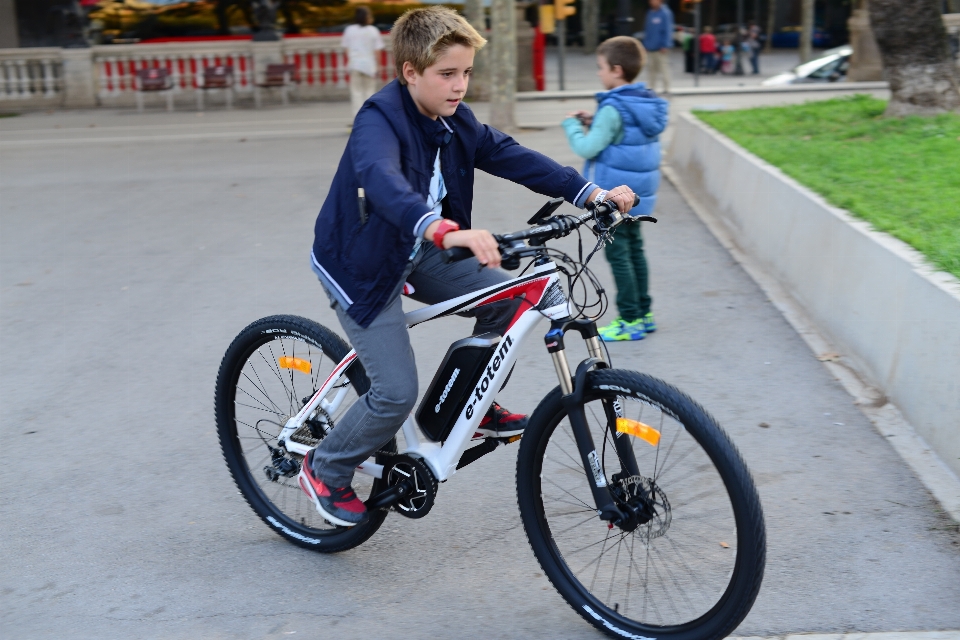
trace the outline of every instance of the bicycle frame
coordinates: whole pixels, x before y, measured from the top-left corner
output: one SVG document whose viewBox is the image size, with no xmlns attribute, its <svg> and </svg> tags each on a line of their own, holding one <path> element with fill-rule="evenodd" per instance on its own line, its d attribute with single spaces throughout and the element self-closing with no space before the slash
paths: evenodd
<svg viewBox="0 0 960 640">
<path fill-rule="evenodd" d="M 501 300 L 522 298 L 523 302 L 486 366 L 485 372 L 471 393 L 471 398 L 461 411 L 448 437 L 442 444 L 422 439 L 412 414 L 403 422 L 402 429 L 406 443 L 403 453 L 417 457 L 425 462 L 439 481 L 444 481 L 453 475 L 462 456 L 469 446 L 480 423 L 515 364 L 521 346 L 534 328 L 544 317 L 557 321 L 571 317 L 569 301 L 562 289 L 555 264 L 549 261 L 538 265 L 531 272 L 508 281 L 443 302 L 410 312 L 405 315 L 408 328 L 443 316 L 466 311 Z M 334 414 L 348 391 L 343 386 L 330 401 L 326 396 L 339 384 L 356 355 L 352 349 L 337 366 L 298 414 L 290 418 L 277 438 L 292 453 L 305 455 L 310 447 L 290 440 L 290 436 L 320 408 L 328 414 Z M 572 392 L 573 382 L 563 349 L 550 349 L 564 395 Z M 382 478 L 383 468 L 371 458 L 358 466 L 357 471 L 378 478 Z M 586 339 L 591 359 L 603 360 L 598 338 Z"/>
</svg>

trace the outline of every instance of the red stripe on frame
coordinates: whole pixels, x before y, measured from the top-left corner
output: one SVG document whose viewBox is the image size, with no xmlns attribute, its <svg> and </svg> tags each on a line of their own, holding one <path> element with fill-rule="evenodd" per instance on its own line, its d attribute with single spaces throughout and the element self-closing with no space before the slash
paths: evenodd
<svg viewBox="0 0 960 640">
<path fill-rule="evenodd" d="M 523 295 L 525 304 L 521 304 L 517 311 L 511 320 L 507 328 L 508 331 L 517 321 L 522 314 L 538 304 L 551 277 L 547 276 L 509 288 L 495 294 L 479 303 L 477 307 L 493 303 L 498 301 L 519 298 Z"/>
</svg>

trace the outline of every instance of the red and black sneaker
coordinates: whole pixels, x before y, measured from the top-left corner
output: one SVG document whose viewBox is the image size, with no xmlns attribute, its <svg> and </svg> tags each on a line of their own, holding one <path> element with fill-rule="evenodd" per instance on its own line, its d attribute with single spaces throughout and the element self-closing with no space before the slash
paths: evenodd
<svg viewBox="0 0 960 640">
<path fill-rule="evenodd" d="M 524 415 L 511 413 L 500 405 L 494 402 L 482 420 L 476 432 L 485 436 L 497 438 L 505 438 L 522 434 L 528 423 L 528 417 Z"/>
<path fill-rule="evenodd" d="M 367 511 L 365 506 L 350 486 L 331 489 L 313 475 L 312 464 L 314 450 L 310 450 L 304 458 L 298 478 L 301 489 L 314 503 L 319 514 L 332 524 L 347 527 L 355 526 L 362 523 L 367 518 Z"/>
</svg>

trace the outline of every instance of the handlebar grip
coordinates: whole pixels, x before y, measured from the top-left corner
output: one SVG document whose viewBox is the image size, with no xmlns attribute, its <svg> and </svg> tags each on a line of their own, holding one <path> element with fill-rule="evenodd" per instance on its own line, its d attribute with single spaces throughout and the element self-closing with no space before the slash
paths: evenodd
<svg viewBox="0 0 960 640">
<path fill-rule="evenodd" d="M 441 259 L 443 263 L 448 264 L 454 262 L 461 261 L 473 257 L 473 253 L 470 249 L 463 247 L 455 247 L 441 251 Z"/>
<path fill-rule="evenodd" d="M 606 200 L 599 205 L 596 205 L 592 202 L 587 202 L 586 208 L 591 211 L 602 207 L 598 213 L 611 213 L 617 209 L 611 200 Z M 634 202 L 632 206 L 638 206 L 640 202 L 640 197 L 635 194 Z"/>
</svg>

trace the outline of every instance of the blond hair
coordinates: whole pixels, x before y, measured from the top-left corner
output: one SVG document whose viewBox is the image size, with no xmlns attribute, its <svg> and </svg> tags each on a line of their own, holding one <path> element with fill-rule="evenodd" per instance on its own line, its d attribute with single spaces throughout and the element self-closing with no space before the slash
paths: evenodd
<svg viewBox="0 0 960 640">
<path fill-rule="evenodd" d="M 451 46 L 462 45 L 478 51 L 486 44 L 486 40 L 461 16 L 451 9 L 443 6 L 433 6 L 406 11 L 395 23 L 392 30 L 392 46 L 398 79 L 402 84 L 406 84 L 403 74 L 403 64 L 409 61 L 417 74 L 422 74 L 426 68 L 436 63 L 437 59 Z"/>
</svg>

